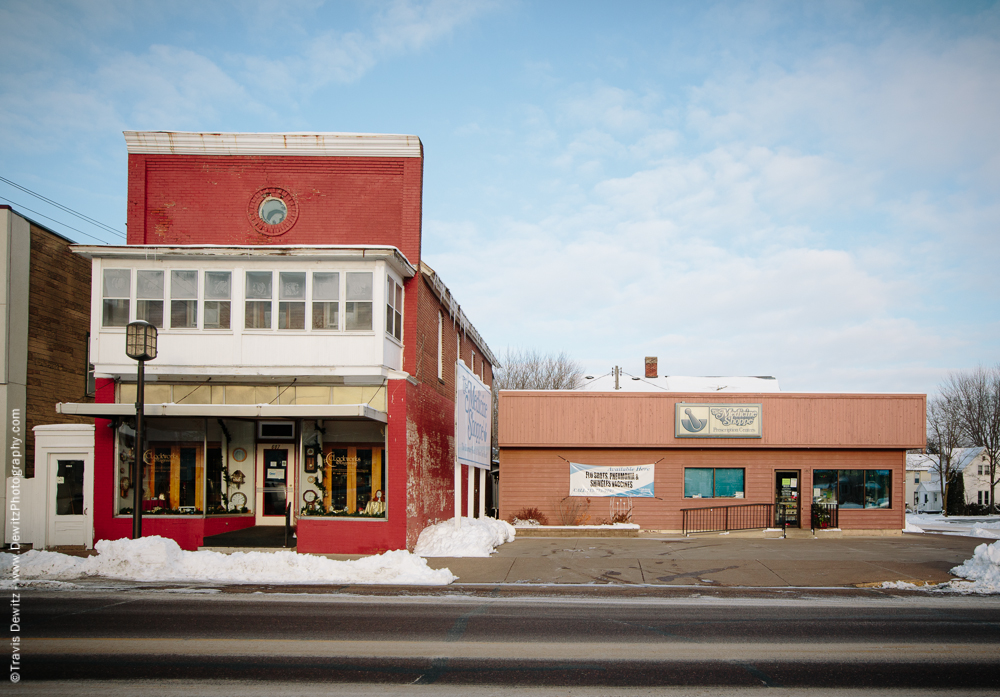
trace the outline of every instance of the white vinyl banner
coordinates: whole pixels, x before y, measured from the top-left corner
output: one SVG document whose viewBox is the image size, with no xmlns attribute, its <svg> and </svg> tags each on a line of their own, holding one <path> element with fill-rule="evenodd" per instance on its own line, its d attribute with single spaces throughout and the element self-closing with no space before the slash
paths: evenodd
<svg viewBox="0 0 1000 697">
<path fill-rule="evenodd" d="M 570 463 L 570 496 L 617 497 L 654 497 L 654 464 L 623 466 L 594 466 L 575 463 Z"/>
<path fill-rule="evenodd" d="M 486 469 L 490 469 L 491 453 L 492 399 L 490 389 L 460 360 L 456 365 L 457 390 L 456 395 L 456 427 L 455 438 L 457 457 L 460 464 Z"/>
</svg>

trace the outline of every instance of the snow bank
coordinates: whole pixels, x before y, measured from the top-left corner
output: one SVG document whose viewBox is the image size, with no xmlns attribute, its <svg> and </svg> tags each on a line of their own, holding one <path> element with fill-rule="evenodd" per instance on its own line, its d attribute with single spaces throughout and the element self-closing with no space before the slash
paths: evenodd
<svg viewBox="0 0 1000 697">
<path fill-rule="evenodd" d="M 905 527 L 903 528 L 903 532 L 918 533 L 923 533 L 924 531 L 920 526 L 915 525 L 908 520 Z"/>
<path fill-rule="evenodd" d="M 982 544 L 976 547 L 972 558 L 960 565 L 951 569 L 951 573 L 972 580 L 972 584 L 961 583 L 961 588 L 955 581 L 951 585 L 957 590 L 981 593 L 1000 593 L 1000 541 L 989 544 Z"/>
<path fill-rule="evenodd" d="M 640 525 L 632 523 L 619 523 L 592 525 L 547 525 L 543 526 L 536 521 L 532 520 L 523 521 L 515 518 L 514 529 L 525 528 L 543 528 L 546 530 L 588 530 L 611 529 L 621 529 L 640 530 Z"/>
<path fill-rule="evenodd" d="M 336 561 L 323 557 L 289 552 L 253 552 L 226 554 L 209 551 L 190 552 L 181 550 L 175 540 L 153 536 L 138 539 L 102 540 L 95 545 L 98 556 L 79 558 L 52 552 L 33 550 L 20 555 L 20 579 L 70 580 L 93 576 L 136 581 L 199 581 L 233 583 L 310 583 L 355 584 L 446 585 L 457 579 L 448 569 L 430 570 L 425 560 L 404 550 L 394 551 L 350 561 Z M 14 555 L 0 554 L 0 579 L 11 580 Z"/>
<path fill-rule="evenodd" d="M 515 528 L 505 521 L 489 518 L 478 519 L 463 517 L 461 521 L 461 529 L 456 529 L 454 519 L 427 527 L 420 534 L 414 553 L 422 557 L 487 557 L 494 552 L 497 546 L 515 539 Z"/>
</svg>

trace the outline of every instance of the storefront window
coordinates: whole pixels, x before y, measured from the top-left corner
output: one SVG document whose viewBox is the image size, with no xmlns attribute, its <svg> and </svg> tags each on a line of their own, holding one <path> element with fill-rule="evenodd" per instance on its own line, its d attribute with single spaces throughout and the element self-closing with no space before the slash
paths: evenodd
<svg viewBox="0 0 1000 697">
<path fill-rule="evenodd" d="M 891 470 L 813 470 L 813 503 L 838 503 L 841 509 L 891 508 Z"/>
<path fill-rule="evenodd" d="M 255 471 L 253 461 L 255 425 L 253 421 L 222 419 L 209 419 L 207 427 L 206 462 L 206 489 L 207 513 L 212 514 L 243 514 L 252 512 Z"/>
<path fill-rule="evenodd" d="M 689 498 L 717 498 L 721 497 L 744 498 L 744 468 L 685 468 L 685 484 L 684 497 Z"/>
<path fill-rule="evenodd" d="M 837 470 L 813 470 L 813 503 L 834 504 L 838 502 L 837 491 Z"/>
<path fill-rule="evenodd" d="M 303 423 L 303 439 L 304 459 L 300 479 L 303 483 L 301 488 L 300 513 L 307 516 L 384 518 L 386 514 L 384 447 L 380 444 L 357 444 L 348 441 L 355 439 L 382 437 L 378 424 L 338 424 L 327 421 L 324 427 L 310 420 Z"/>
<path fill-rule="evenodd" d="M 254 422 L 250 421 L 228 421 L 217 419 L 150 418 L 146 421 L 145 432 L 146 439 L 140 484 L 143 515 L 202 515 L 206 513 L 247 513 L 252 505 L 253 475 Z M 133 460 L 136 447 L 134 423 L 125 422 L 119 425 L 117 436 L 117 461 L 118 469 L 116 509 L 119 515 L 131 515 L 133 511 Z"/>
<path fill-rule="evenodd" d="M 174 515 L 190 514 L 199 515 L 204 513 L 204 464 L 205 422 L 201 419 L 149 419 L 146 428 L 146 452 L 144 456 L 143 497 L 143 513 Z"/>
</svg>

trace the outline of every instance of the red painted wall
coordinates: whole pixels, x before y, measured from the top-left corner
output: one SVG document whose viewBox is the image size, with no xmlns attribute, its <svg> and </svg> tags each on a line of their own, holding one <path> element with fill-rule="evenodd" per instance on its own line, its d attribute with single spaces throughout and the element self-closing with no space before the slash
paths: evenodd
<svg viewBox="0 0 1000 697">
<path fill-rule="evenodd" d="M 117 489 L 120 473 L 115 458 L 114 432 L 108 419 L 95 419 L 94 523 L 94 541 L 132 538 L 133 517 L 116 517 L 114 493 Z M 176 540 L 182 549 L 193 551 L 202 546 L 204 537 L 252 526 L 254 522 L 253 516 L 224 516 L 205 518 L 168 518 L 148 515 L 142 518 L 142 533 L 144 537 L 158 535 Z M 96 381 L 96 403 L 114 403 L 114 380 L 104 378 Z"/>
<path fill-rule="evenodd" d="M 386 430 L 386 482 L 387 521 L 340 518 L 299 517 L 297 525 L 297 552 L 310 553 L 373 554 L 406 547 L 407 533 L 406 497 L 407 445 L 407 393 L 405 380 L 391 380 L 388 385 L 387 403 L 388 419 Z"/>
<path fill-rule="evenodd" d="M 454 402 L 441 396 L 431 386 L 406 382 L 407 399 L 410 404 L 406 422 L 407 449 L 408 453 L 406 495 L 407 526 L 406 545 L 409 550 L 415 545 L 421 529 L 454 517 Z"/>
<path fill-rule="evenodd" d="M 323 157 L 278 157 L 159 155 L 130 154 L 129 159 L 128 244 L 202 244 L 269 245 L 300 244 L 391 245 L 398 247 L 413 265 L 420 263 L 423 158 Z M 254 193 L 266 186 L 282 187 L 294 196 L 298 209 L 298 220 L 286 233 L 273 237 L 258 232 L 251 224 L 246 211 Z"/>
</svg>

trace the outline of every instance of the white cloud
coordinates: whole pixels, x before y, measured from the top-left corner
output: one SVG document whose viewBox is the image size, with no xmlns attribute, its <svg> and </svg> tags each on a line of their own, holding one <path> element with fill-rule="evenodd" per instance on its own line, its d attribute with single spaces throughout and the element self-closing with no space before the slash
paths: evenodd
<svg viewBox="0 0 1000 697">
<path fill-rule="evenodd" d="M 295 91 L 312 92 L 330 83 L 351 83 L 357 81 L 381 62 L 421 50 L 451 34 L 455 29 L 494 8 L 496 3 L 488 1 L 432 0 L 425 3 L 396 0 L 380 7 L 373 17 L 370 29 L 345 32 L 330 30 L 304 41 L 302 51 L 277 61 L 264 54 L 248 54 L 234 59 L 243 61 L 246 67 L 245 81 L 265 76 L 287 86 L 295 85 Z"/>
</svg>

